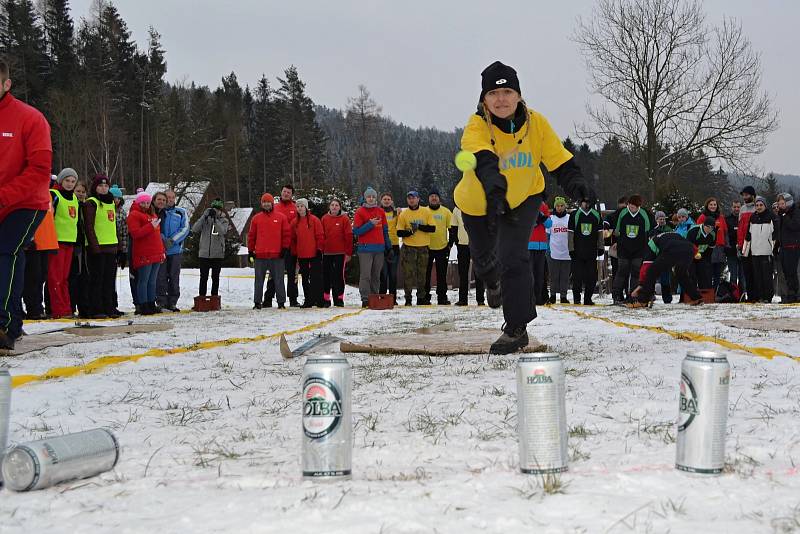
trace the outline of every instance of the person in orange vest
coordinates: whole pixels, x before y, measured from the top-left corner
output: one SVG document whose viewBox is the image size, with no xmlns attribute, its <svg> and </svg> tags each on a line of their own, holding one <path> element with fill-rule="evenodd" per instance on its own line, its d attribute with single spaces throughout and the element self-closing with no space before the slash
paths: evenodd
<svg viewBox="0 0 800 534">
<path fill-rule="evenodd" d="M 59 248 L 57 239 L 53 213 L 53 208 L 51 204 L 44 218 L 34 234 L 34 239 L 25 252 L 26 257 L 23 293 L 22 297 L 25 305 L 25 318 L 31 320 L 42 320 L 48 318 L 47 307 L 44 302 L 46 300 L 44 290 L 45 283 L 48 277 L 48 268 L 49 260 Z"/>
<path fill-rule="evenodd" d="M 50 190 L 53 208 L 55 229 L 58 242 L 58 250 L 49 256 L 49 260 L 47 272 L 47 283 L 50 302 L 51 315 L 54 319 L 72 316 L 72 304 L 70 298 L 69 278 L 71 270 L 75 244 L 78 238 L 79 208 L 79 200 L 73 192 L 78 181 L 77 172 L 70 168 L 65 168 L 58 174 L 55 186 Z"/>
</svg>

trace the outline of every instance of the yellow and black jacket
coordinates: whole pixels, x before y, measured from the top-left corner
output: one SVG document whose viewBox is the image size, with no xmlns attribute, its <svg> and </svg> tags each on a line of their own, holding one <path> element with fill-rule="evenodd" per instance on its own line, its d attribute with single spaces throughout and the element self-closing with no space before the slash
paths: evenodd
<svg viewBox="0 0 800 534">
<path fill-rule="evenodd" d="M 485 190 L 488 182 L 499 174 L 503 176 L 507 184 L 506 199 L 510 208 L 514 209 L 530 196 L 542 193 L 546 184 L 540 166 L 541 162 L 555 176 L 559 184 L 569 193 L 569 186 L 574 182 L 583 182 L 583 177 L 570 152 L 564 148 L 560 140 L 544 116 L 520 103 L 514 116 L 510 119 L 492 118 L 491 130 L 480 110 L 470 118 L 462 136 L 461 149 L 476 154 L 477 164 L 475 171 L 466 171 L 454 191 L 455 204 L 467 215 L 478 216 L 486 215 L 486 199 Z"/>
</svg>

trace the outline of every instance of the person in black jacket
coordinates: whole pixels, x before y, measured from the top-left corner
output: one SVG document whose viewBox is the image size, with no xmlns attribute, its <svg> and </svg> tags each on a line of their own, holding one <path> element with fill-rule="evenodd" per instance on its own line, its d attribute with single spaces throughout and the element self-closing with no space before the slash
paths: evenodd
<svg viewBox="0 0 800 534">
<path fill-rule="evenodd" d="M 730 283 L 735 286 L 739 286 L 739 290 L 744 290 L 744 278 L 741 274 L 741 264 L 739 256 L 740 252 L 737 250 L 738 230 L 741 204 L 738 200 L 731 203 L 731 214 L 725 217 L 728 234 L 727 244 L 725 250 L 726 258 L 730 279 Z"/>
<path fill-rule="evenodd" d="M 594 305 L 592 298 L 597 280 L 597 257 L 603 254 L 603 243 L 599 233 L 602 226 L 600 214 L 590 206 L 587 199 L 582 199 L 579 208 L 570 215 L 568 226 L 571 243 L 573 294 L 575 304 L 581 304 L 581 291 L 584 295 L 583 305 Z"/>
<path fill-rule="evenodd" d="M 616 247 L 614 246 L 617 241 L 613 233 L 618 218 L 622 210 L 627 207 L 628 200 L 628 196 L 621 196 L 617 202 L 617 209 L 606 216 L 603 222 L 604 238 L 605 238 L 604 245 L 609 247 L 609 255 L 611 266 L 611 284 L 613 289 L 614 278 L 618 270 L 618 259 L 616 253 Z"/>
<path fill-rule="evenodd" d="M 667 232 L 654 236 L 649 240 L 645 258 L 644 258 L 638 278 L 640 284 L 631 292 L 631 297 L 636 298 L 634 302 L 627 304 L 629 308 L 650 307 L 655 289 L 655 283 L 664 272 L 674 269 L 676 279 L 683 289 L 690 296 L 689 305 L 699 305 L 703 302 L 695 280 L 691 274 L 691 267 L 695 251 L 695 247 L 686 239 L 674 232 Z"/>
<path fill-rule="evenodd" d="M 626 208 L 619 210 L 613 230 L 613 234 L 617 240 L 618 273 L 615 275 L 612 293 L 614 304 L 622 304 L 625 299 L 624 294 L 626 290 L 629 292 L 638 285 L 638 279 L 642 261 L 648 246 L 648 236 L 653 225 L 653 218 L 642 206 L 643 201 L 640 195 L 632 195 L 628 200 L 628 204 Z"/>
<path fill-rule="evenodd" d="M 686 239 L 695 246 L 693 269 L 699 288 L 704 289 L 708 289 L 713 287 L 713 267 L 711 261 L 712 253 L 715 246 L 716 237 L 715 230 L 716 219 L 706 216 L 701 224 L 697 224 L 690 228 L 687 234 Z"/>
<path fill-rule="evenodd" d="M 783 193 L 778 196 L 777 205 L 778 210 L 777 217 L 777 247 L 788 290 L 786 297 L 781 303 L 791 303 L 800 302 L 800 292 L 798 276 L 798 264 L 800 260 L 800 213 L 796 208 L 791 194 Z"/>
</svg>

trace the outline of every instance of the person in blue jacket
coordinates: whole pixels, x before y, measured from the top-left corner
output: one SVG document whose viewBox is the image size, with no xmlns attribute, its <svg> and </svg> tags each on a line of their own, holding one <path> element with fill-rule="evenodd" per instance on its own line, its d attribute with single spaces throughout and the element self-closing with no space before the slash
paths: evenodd
<svg viewBox="0 0 800 534">
<path fill-rule="evenodd" d="M 159 270 L 157 284 L 157 303 L 163 309 L 178 312 L 177 304 L 180 294 L 180 284 L 179 279 L 182 260 L 183 244 L 190 231 L 189 218 L 185 209 L 176 205 L 176 193 L 170 189 L 165 192 L 167 201 L 166 206 L 161 214 L 161 232 L 166 252 L 166 261 Z"/>
<path fill-rule="evenodd" d="M 688 232 L 695 224 L 687 209 L 681 207 L 677 212 L 678 225 L 676 225 L 675 232 L 682 236 L 682 237 L 686 238 Z"/>
</svg>

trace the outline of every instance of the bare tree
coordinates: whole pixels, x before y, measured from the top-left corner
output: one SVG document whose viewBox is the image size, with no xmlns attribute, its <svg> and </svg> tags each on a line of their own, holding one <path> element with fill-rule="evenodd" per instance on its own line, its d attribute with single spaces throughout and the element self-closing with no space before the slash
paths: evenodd
<svg viewBox="0 0 800 534">
<path fill-rule="evenodd" d="M 346 123 L 357 141 L 357 168 L 360 176 L 353 177 L 353 184 L 358 192 L 362 192 L 367 185 L 377 188 L 376 180 L 378 176 L 377 161 L 377 154 L 379 134 L 379 120 L 382 109 L 372 98 L 365 85 L 359 85 L 359 95 L 348 99 L 348 106 L 346 112 Z"/>
<path fill-rule="evenodd" d="M 768 134 L 777 129 L 778 119 L 768 95 L 761 90 L 761 68 L 759 54 L 753 50 L 739 23 L 726 17 L 720 26 L 708 26 L 700 2 L 692 0 L 599 0 L 590 19 L 579 18 L 573 40 L 580 45 L 588 67 L 592 92 L 600 97 L 601 103 L 586 106 L 592 124 L 579 126 L 578 133 L 585 138 L 603 141 L 616 137 L 628 148 L 641 155 L 653 193 L 658 192 L 679 168 L 701 159 L 720 159 L 736 170 L 747 170 L 753 157 L 764 151 Z"/>
</svg>

